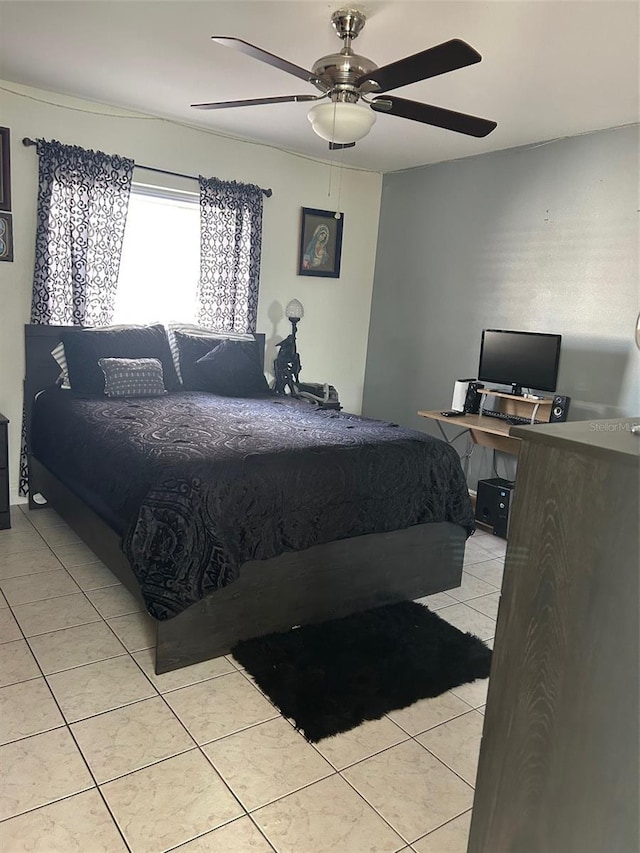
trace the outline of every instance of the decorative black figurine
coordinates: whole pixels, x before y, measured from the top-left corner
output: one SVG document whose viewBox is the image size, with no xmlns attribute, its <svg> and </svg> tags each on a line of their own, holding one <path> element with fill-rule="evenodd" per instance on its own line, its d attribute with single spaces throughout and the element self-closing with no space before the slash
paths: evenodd
<svg viewBox="0 0 640 853">
<path fill-rule="evenodd" d="M 296 384 L 299 380 L 299 375 L 301 368 L 300 357 L 296 350 L 294 335 L 290 335 L 278 344 L 279 349 L 278 354 L 274 362 L 275 376 L 276 379 L 275 388 L 276 393 L 286 394 L 288 389 L 288 393 L 295 397 L 296 393 Z"/>
</svg>

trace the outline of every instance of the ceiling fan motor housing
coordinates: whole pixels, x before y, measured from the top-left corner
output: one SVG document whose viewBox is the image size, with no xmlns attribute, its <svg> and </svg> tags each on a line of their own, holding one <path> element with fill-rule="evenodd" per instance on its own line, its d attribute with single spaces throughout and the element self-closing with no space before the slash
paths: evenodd
<svg viewBox="0 0 640 853">
<path fill-rule="evenodd" d="M 345 47 L 339 52 L 330 54 L 317 60 L 313 66 L 312 73 L 331 94 L 332 100 L 341 102 L 356 103 L 362 94 L 366 94 L 379 88 L 374 81 L 367 81 L 360 87 L 356 87 L 356 81 L 361 77 L 377 69 L 377 65 L 366 57 L 354 53 L 351 48 L 351 41 L 358 36 L 366 22 L 366 15 L 359 9 L 349 8 L 335 11 L 330 19 L 338 36 L 345 41 Z"/>
<path fill-rule="evenodd" d="M 340 96 L 335 99 L 356 102 L 361 95 L 376 89 L 378 85 L 372 81 L 368 81 L 360 87 L 356 87 L 356 81 L 365 74 L 375 70 L 378 66 L 369 59 L 352 52 L 349 48 L 345 48 L 343 51 L 325 56 L 316 61 L 312 69 L 312 74 L 330 89 L 332 95 Z"/>
</svg>

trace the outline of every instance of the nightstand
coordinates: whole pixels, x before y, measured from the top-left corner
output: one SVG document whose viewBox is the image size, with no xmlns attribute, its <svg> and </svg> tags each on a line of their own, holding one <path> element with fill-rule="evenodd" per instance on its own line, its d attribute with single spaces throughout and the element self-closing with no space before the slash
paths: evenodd
<svg viewBox="0 0 640 853">
<path fill-rule="evenodd" d="M 0 529 L 7 529 L 11 527 L 9 504 L 9 481 L 8 458 L 8 428 L 9 420 L 0 412 Z"/>
</svg>

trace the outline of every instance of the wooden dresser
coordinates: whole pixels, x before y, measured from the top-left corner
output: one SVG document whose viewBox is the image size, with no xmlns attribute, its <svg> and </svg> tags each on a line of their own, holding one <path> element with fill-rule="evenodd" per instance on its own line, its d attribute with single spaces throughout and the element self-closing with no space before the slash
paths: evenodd
<svg viewBox="0 0 640 853">
<path fill-rule="evenodd" d="M 511 428 L 521 446 L 479 766 L 468 853 L 636 853 L 639 849 L 639 610 L 639 482 L 640 436 L 629 431 L 640 418 Z"/>
</svg>

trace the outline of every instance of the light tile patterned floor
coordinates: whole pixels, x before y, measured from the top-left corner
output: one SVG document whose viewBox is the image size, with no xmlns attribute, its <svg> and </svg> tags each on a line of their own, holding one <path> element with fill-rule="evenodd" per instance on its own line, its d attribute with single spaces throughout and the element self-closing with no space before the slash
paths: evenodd
<svg viewBox="0 0 640 853">
<path fill-rule="evenodd" d="M 486 680 L 462 686 L 440 697 L 423 701 L 316 745 L 309 744 L 253 684 L 249 676 L 227 656 L 159 677 L 153 673 L 153 623 L 134 599 L 52 510 L 30 512 L 23 506 L 12 508 L 13 530 L 0 532 L 0 848 L 3 852 L 36 851 L 43 853 L 158 853 L 170 850 L 192 853 L 465 853 L 487 688 Z M 490 641 L 494 633 L 504 557 L 504 542 L 479 531 L 467 545 L 462 587 L 420 600 L 458 627 Z"/>
</svg>

